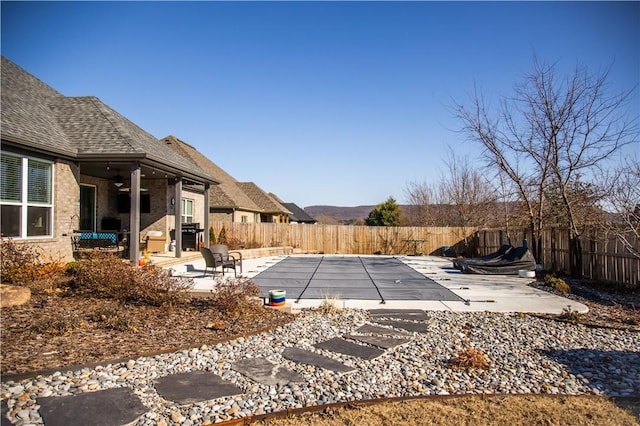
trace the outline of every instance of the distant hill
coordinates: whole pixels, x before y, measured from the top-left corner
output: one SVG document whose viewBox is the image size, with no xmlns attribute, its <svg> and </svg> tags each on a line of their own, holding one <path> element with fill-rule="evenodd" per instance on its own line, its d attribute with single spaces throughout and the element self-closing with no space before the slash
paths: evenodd
<svg viewBox="0 0 640 426">
<path fill-rule="evenodd" d="M 317 205 L 313 206 L 304 207 L 304 211 L 308 214 L 314 217 L 322 215 L 332 217 L 341 222 L 353 220 L 361 218 L 362 219 L 366 219 L 371 211 L 375 208 L 375 205 L 348 207 L 336 206 Z"/>
</svg>

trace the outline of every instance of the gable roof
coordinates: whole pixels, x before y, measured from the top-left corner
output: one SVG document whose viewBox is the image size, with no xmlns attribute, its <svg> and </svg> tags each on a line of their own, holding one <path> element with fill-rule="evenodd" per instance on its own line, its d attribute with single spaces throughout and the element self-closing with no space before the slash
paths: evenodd
<svg viewBox="0 0 640 426">
<path fill-rule="evenodd" d="M 77 153 L 77 149 L 71 142 L 51 113 L 49 104 L 64 97 L 62 95 L 9 60 L 2 56 L 1 67 L 1 136 L 3 140 L 18 143 L 34 149 L 46 151 L 58 154 L 62 156 L 73 156 Z"/>
<path fill-rule="evenodd" d="M 215 179 L 190 161 L 167 147 L 150 134 L 93 96 L 81 97 L 66 97 L 31 75 L 8 59 L 2 56 L 2 120 L 1 135 L 4 140 L 34 149 L 68 157 L 79 160 L 103 160 L 148 161 L 189 177 L 215 183 Z"/>
<path fill-rule="evenodd" d="M 256 204 L 238 185 L 236 180 L 229 174 L 206 157 L 191 145 L 171 135 L 161 139 L 164 144 L 184 157 L 189 159 L 221 183 L 210 189 L 210 206 L 218 208 L 233 208 L 253 212 L 261 212 L 264 210 Z"/>
<path fill-rule="evenodd" d="M 272 197 L 261 189 L 253 182 L 238 182 L 239 187 L 259 206 L 263 209 L 265 213 L 274 214 L 290 214 L 292 213 L 288 210 Z"/>
<path fill-rule="evenodd" d="M 292 212 L 290 216 L 290 222 L 312 223 L 316 223 L 318 221 L 308 214 L 301 208 L 294 203 L 281 203 L 283 206 Z"/>
</svg>

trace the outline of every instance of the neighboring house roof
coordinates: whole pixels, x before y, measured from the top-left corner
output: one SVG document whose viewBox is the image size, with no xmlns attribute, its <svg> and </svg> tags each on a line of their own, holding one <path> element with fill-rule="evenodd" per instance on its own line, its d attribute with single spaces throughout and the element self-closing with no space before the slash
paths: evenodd
<svg viewBox="0 0 640 426">
<path fill-rule="evenodd" d="M 271 196 L 258 187 L 254 182 L 238 182 L 239 187 L 259 206 L 263 209 L 265 213 L 274 214 L 291 214 L 291 212 L 283 206 Z"/>
<path fill-rule="evenodd" d="M 318 221 L 308 214 L 301 208 L 294 203 L 281 203 L 283 206 L 292 212 L 290 216 L 290 222 L 311 223 L 315 223 Z"/>
<path fill-rule="evenodd" d="M 2 139 L 31 148 L 81 160 L 110 160 L 139 161 L 146 160 L 179 172 L 185 176 L 211 182 L 217 181 L 190 161 L 169 148 L 147 132 L 93 96 L 83 97 L 66 97 L 45 84 L 2 56 Z"/>
<path fill-rule="evenodd" d="M 174 136 L 170 135 L 161 140 L 164 144 L 184 157 L 189 159 L 221 183 L 215 186 L 210 189 L 210 206 L 215 208 L 236 209 L 253 212 L 261 212 L 264 210 L 256 204 L 238 185 L 236 180 L 229 174 L 206 157 L 196 149 L 187 143 Z"/>
</svg>

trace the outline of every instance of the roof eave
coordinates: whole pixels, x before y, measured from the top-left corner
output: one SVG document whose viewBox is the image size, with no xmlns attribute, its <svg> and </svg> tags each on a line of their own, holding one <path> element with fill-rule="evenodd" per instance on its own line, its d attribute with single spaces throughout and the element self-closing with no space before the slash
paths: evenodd
<svg viewBox="0 0 640 426">
<path fill-rule="evenodd" d="M 116 162 L 120 161 L 129 162 L 137 161 L 145 163 L 147 165 L 169 171 L 174 174 L 192 180 L 215 185 L 219 184 L 221 182 L 207 174 L 202 174 L 189 172 L 170 164 L 150 158 L 146 153 L 93 153 L 91 154 L 80 154 L 77 158 L 81 161 L 107 161 Z"/>
<path fill-rule="evenodd" d="M 51 147 L 52 146 L 37 143 L 24 139 L 10 135 L 4 135 L 0 135 L 3 145 L 7 144 L 13 147 L 33 151 L 44 154 L 53 155 L 61 158 L 73 160 L 77 158 L 77 150 L 56 149 Z"/>
</svg>

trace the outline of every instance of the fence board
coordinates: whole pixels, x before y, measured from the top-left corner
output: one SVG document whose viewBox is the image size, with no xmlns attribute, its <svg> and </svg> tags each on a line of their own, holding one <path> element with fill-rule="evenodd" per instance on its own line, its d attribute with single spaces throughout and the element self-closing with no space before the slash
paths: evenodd
<svg viewBox="0 0 640 426">
<path fill-rule="evenodd" d="M 413 254 L 413 245 L 405 240 L 423 240 L 422 247 L 418 246 L 418 251 L 427 254 L 442 254 L 443 247 L 450 247 L 459 252 L 465 251 L 465 237 L 471 236 L 473 228 L 425 227 L 382 227 L 327 225 L 320 224 L 312 225 L 269 223 L 241 223 L 213 222 L 214 233 L 218 236 L 223 226 L 228 241 L 242 247 L 257 247 L 290 246 L 303 252 L 317 252 L 331 254 L 370 254 L 374 253 L 391 254 Z"/>
<path fill-rule="evenodd" d="M 638 288 L 640 284 L 640 259 L 632 255 L 613 234 L 607 234 L 595 228 L 583 233 L 580 238 L 582 249 L 582 273 L 585 278 L 615 282 L 633 288 Z M 569 271 L 569 234 L 567 229 L 559 226 L 545 228 L 542 234 L 543 247 L 541 255 L 541 262 L 544 268 L 549 270 L 565 272 Z M 487 254 L 497 250 L 501 244 L 507 243 L 506 236 L 502 230 L 494 229 L 476 231 L 474 238 L 475 251 L 481 255 Z M 510 232 L 512 244 L 519 245 L 522 240 L 532 241 L 526 229 L 518 229 Z M 640 241 L 636 238 L 629 236 L 631 243 L 637 250 L 640 245 Z"/>
</svg>

